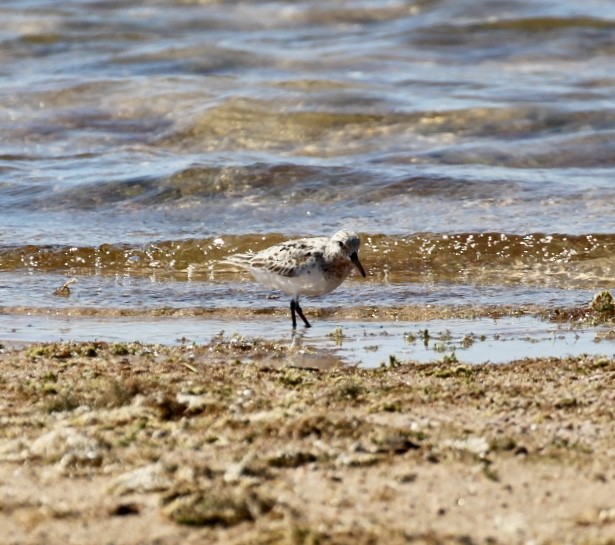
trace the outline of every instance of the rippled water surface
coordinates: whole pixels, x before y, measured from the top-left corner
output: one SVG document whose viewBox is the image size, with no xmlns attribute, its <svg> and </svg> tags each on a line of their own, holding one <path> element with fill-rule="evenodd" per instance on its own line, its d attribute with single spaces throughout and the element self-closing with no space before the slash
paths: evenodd
<svg viewBox="0 0 615 545">
<path fill-rule="evenodd" d="M 358 230 L 364 239 L 363 260 L 371 274 L 366 282 L 350 281 L 315 306 L 429 304 L 586 304 L 595 290 L 614 287 L 615 263 L 615 4 L 609 0 L 573 0 L 309 1 L 247 2 L 230 1 L 4 0 L 0 5 L 0 290 L 3 309 L 91 307 L 117 309 L 272 306 L 268 292 L 216 263 L 230 252 L 261 248 L 292 236 L 329 234 L 342 227 Z M 70 276 L 78 279 L 69 298 L 57 298 L 52 292 Z"/>
</svg>

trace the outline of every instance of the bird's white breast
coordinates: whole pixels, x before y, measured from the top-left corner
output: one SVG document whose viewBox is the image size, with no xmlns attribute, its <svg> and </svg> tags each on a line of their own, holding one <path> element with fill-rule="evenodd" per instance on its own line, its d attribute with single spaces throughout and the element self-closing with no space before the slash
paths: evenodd
<svg viewBox="0 0 615 545">
<path fill-rule="evenodd" d="M 319 269 L 304 269 L 301 273 L 296 276 L 282 276 L 264 269 L 257 269 L 253 268 L 249 270 L 257 281 L 267 287 L 280 290 L 293 296 L 305 295 L 310 296 L 316 296 L 325 294 L 333 290 L 342 283 L 345 277 L 326 277 Z"/>
</svg>

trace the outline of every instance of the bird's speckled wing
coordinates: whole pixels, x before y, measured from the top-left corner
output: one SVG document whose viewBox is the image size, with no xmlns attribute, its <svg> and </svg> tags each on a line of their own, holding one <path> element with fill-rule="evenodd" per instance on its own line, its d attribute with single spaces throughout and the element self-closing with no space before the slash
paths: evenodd
<svg viewBox="0 0 615 545">
<path fill-rule="evenodd" d="M 254 255 L 249 261 L 249 267 L 254 269 L 263 270 L 285 277 L 292 277 L 299 276 L 306 267 L 311 267 L 317 261 L 322 259 L 324 245 L 326 244 L 328 239 L 323 237 L 302 239 L 286 242 L 273 246 Z"/>
</svg>

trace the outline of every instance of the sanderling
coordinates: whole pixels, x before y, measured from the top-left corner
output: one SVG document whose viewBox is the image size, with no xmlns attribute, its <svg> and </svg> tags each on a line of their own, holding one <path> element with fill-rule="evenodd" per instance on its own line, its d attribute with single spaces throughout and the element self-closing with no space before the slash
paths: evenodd
<svg viewBox="0 0 615 545">
<path fill-rule="evenodd" d="M 315 296 L 329 293 L 340 285 L 350 273 L 354 264 L 364 278 L 366 274 L 358 258 L 360 239 L 356 233 L 343 229 L 336 233 L 331 237 L 315 237 L 287 241 L 270 247 L 257 253 L 237 254 L 225 258 L 223 262 L 241 267 L 249 271 L 255 279 L 266 287 L 278 289 L 292 296 L 290 305 L 293 328 L 296 328 L 296 312 L 307 327 L 311 327 L 299 304 L 300 295 Z"/>
</svg>

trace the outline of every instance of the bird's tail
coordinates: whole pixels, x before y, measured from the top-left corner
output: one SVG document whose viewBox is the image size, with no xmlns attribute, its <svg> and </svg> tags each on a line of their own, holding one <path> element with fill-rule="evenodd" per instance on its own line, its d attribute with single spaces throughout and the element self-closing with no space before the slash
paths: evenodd
<svg viewBox="0 0 615 545">
<path fill-rule="evenodd" d="M 246 253 L 242 254 L 236 254 L 230 255 L 216 262 L 220 264 L 230 265 L 237 268 L 246 269 L 244 270 L 250 269 L 250 262 L 254 255 L 255 254 Z"/>
</svg>

